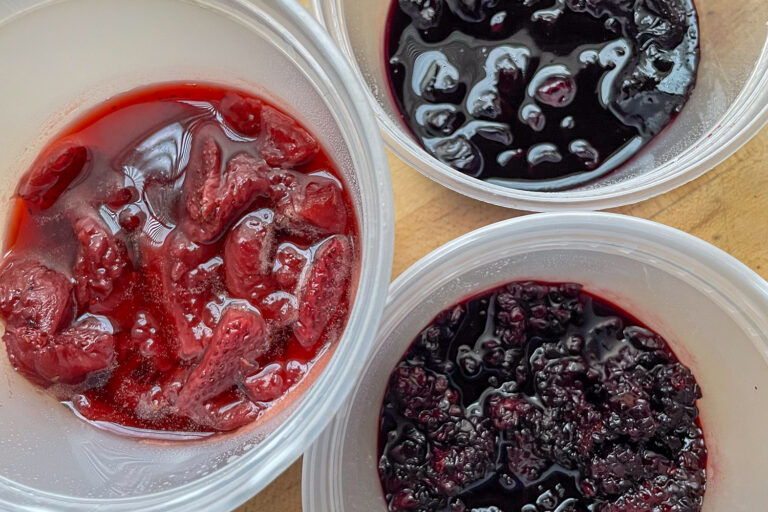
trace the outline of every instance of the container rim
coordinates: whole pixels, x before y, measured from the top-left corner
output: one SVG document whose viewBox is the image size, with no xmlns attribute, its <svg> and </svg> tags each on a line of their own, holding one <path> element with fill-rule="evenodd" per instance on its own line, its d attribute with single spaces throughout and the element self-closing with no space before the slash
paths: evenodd
<svg viewBox="0 0 768 512">
<path fill-rule="evenodd" d="M 679 187 L 697 178 L 725 161 L 756 135 L 768 122 L 768 27 L 765 42 L 754 69 L 740 92 L 721 118 L 705 133 L 678 156 L 650 171 L 622 182 L 594 189 L 554 192 L 537 192 L 510 188 L 485 182 L 466 175 L 439 161 L 421 147 L 406 130 L 388 116 L 368 86 L 351 44 L 342 7 L 343 0 L 311 0 L 314 15 L 329 32 L 353 67 L 356 77 L 363 84 L 366 95 L 372 105 L 388 148 L 410 166 L 434 181 L 456 192 L 478 200 L 499 206 L 534 212 L 577 211 L 603 210 L 641 202 Z M 696 149 L 703 145 L 716 146 L 715 150 L 698 155 Z"/>
</svg>

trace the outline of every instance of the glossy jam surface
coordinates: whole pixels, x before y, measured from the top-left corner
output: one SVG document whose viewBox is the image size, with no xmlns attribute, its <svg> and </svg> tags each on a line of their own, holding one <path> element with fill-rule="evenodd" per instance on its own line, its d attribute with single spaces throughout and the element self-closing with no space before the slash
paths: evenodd
<svg viewBox="0 0 768 512">
<path fill-rule="evenodd" d="M 530 190 L 559 190 L 583 184 L 619 167 L 662 130 L 682 109 L 695 87 L 699 57 L 698 19 L 692 0 L 401 0 L 394 1 L 388 27 L 387 57 L 390 82 L 403 118 L 422 145 L 439 160 L 466 174 L 496 184 Z"/>
<path fill-rule="evenodd" d="M 165 84 L 128 93 L 97 107 L 59 136 L 44 151 L 19 183 L 8 251 L 0 267 L 0 314 L 6 327 L 3 339 L 13 366 L 28 379 L 48 389 L 86 419 L 148 431 L 210 432 L 234 430 L 259 418 L 303 378 L 320 355 L 339 338 L 346 321 L 359 259 L 357 225 L 350 197 L 331 158 L 299 123 L 263 99 L 209 85 Z"/>
<path fill-rule="evenodd" d="M 379 446 L 379 474 L 390 512 L 700 512 L 705 489 L 707 452 L 695 402 L 702 396 L 693 374 L 676 359 L 666 342 L 619 308 L 582 290 L 578 284 L 512 283 L 445 310 L 417 337 L 390 378 L 381 415 Z"/>
</svg>

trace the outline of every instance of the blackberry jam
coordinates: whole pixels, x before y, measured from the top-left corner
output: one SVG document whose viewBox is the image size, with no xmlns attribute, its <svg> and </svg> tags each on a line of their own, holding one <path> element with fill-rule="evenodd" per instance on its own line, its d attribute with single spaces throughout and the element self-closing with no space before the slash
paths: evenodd
<svg viewBox="0 0 768 512">
<path fill-rule="evenodd" d="M 391 376 L 381 413 L 379 440 L 379 476 L 390 512 L 700 512 L 705 489 L 707 452 L 695 402 L 702 396 L 693 374 L 675 357 L 665 340 L 618 307 L 583 290 L 579 284 L 513 283 L 470 299 L 440 313 L 415 340 Z"/>
<path fill-rule="evenodd" d="M 401 0 L 393 3 L 387 28 L 387 69 L 396 101 L 404 120 L 425 149 L 442 162 L 470 176 L 496 184 L 521 189 L 548 191 L 572 188 L 609 173 L 625 163 L 674 119 L 688 100 L 695 85 L 699 60 L 698 20 L 693 0 Z"/>
</svg>

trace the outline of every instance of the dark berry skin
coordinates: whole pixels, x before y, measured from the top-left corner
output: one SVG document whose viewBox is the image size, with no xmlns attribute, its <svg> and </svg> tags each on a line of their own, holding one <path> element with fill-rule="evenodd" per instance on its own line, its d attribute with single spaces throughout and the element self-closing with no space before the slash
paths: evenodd
<svg viewBox="0 0 768 512">
<path fill-rule="evenodd" d="M 575 187 L 604 175 L 622 165 L 672 121 L 683 108 L 695 87 L 699 57 L 698 22 L 693 0 L 393 0 L 387 28 L 386 63 L 393 95 L 404 121 L 424 148 L 442 162 L 470 176 L 505 186 L 535 190 L 560 190 Z"/>
<path fill-rule="evenodd" d="M 620 512 L 700 512 L 706 484 L 707 452 L 695 402 L 702 396 L 693 374 L 678 361 L 664 340 L 617 307 L 583 291 L 579 284 L 511 283 L 445 310 L 418 336 L 392 374 L 382 410 L 379 442 L 379 472 L 385 497 L 391 512 L 467 512 L 473 510 L 500 512 Z"/>
</svg>

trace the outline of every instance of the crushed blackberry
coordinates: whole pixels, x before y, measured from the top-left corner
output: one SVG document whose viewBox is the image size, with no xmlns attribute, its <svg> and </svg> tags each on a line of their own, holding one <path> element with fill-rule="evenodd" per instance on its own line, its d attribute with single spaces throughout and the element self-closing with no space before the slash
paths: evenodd
<svg viewBox="0 0 768 512">
<path fill-rule="evenodd" d="M 680 363 L 664 340 L 621 309 L 585 291 L 577 284 L 513 283 L 475 297 L 444 311 L 417 337 L 392 374 L 382 409 L 379 436 L 379 475 L 390 512 L 700 512 L 705 491 L 707 452 L 696 403 L 702 393 L 689 369 Z"/>
</svg>

